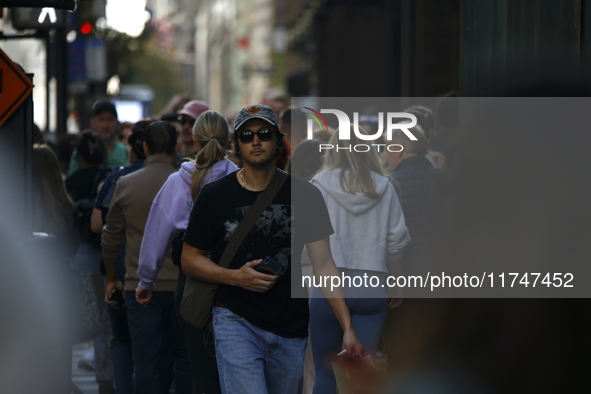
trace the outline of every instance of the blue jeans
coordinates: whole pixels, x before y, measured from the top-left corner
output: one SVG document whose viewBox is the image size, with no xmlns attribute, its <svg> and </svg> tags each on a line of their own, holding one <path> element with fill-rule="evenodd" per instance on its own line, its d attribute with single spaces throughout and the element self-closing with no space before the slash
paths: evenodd
<svg viewBox="0 0 591 394">
<path fill-rule="evenodd" d="M 267 393 L 274 394 L 301 393 L 303 380 L 303 365 L 307 338 L 284 338 L 256 327 L 240 316 L 225 308 L 214 307 L 213 316 L 213 326 L 218 368 L 222 393 L 232 394 L 249 393 L 263 394 Z"/>
<path fill-rule="evenodd" d="M 315 288 L 311 291 L 313 296 L 310 301 L 310 338 L 312 347 L 315 369 L 315 377 L 313 393 L 329 394 L 336 393 L 336 381 L 331 366 L 331 361 L 336 358 L 336 354 L 341 351 L 343 331 L 331 308 L 321 294 L 319 289 Z M 353 325 L 357 335 L 364 347 L 364 354 L 375 356 L 384 324 L 388 314 L 388 301 L 385 290 L 381 288 L 346 288 L 345 293 L 347 297 L 346 301 L 350 312 Z M 382 275 L 381 283 L 385 282 L 384 274 L 371 272 L 371 274 Z M 357 271 L 348 270 L 344 272 L 353 276 Z"/>
<path fill-rule="evenodd" d="M 153 292 L 151 300 L 147 306 L 139 304 L 135 298 L 135 292 L 126 290 L 126 307 L 131 339 L 134 368 L 134 389 L 136 394 L 159 394 L 168 393 L 172 378 L 173 356 L 174 363 L 175 393 L 191 393 L 191 383 L 190 370 L 186 348 L 180 329 L 175 309 L 173 292 Z"/>
</svg>

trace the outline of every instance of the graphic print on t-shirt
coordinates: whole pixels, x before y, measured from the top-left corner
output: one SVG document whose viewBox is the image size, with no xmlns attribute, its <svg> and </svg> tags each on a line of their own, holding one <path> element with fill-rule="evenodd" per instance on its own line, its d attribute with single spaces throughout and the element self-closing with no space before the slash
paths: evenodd
<svg viewBox="0 0 591 394">
<path fill-rule="evenodd" d="M 254 255 L 253 252 L 260 250 L 262 245 L 266 246 L 265 249 L 274 251 L 273 257 L 287 269 L 291 252 L 291 218 L 292 208 L 290 204 L 272 204 L 265 210 L 253 226 L 244 240 L 240 248 L 244 253 L 247 262 L 255 259 L 264 258 L 265 256 Z M 225 234 L 224 240 L 228 241 L 236 229 L 239 223 L 239 220 L 227 220 L 224 222 Z M 243 218 L 251 206 L 243 206 L 236 208 L 236 217 Z"/>
</svg>

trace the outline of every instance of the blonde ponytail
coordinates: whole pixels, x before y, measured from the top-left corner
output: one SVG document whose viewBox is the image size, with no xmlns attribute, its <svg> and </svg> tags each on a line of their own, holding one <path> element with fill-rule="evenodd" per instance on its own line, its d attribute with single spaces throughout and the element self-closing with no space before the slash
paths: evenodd
<svg viewBox="0 0 591 394">
<path fill-rule="evenodd" d="M 216 163 L 224 159 L 227 154 L 225 147 L 228 143 L 230 136 L 230 131 L 228 123 L 224 116 L 218 112 L 209 110 L 201 114 L 196 121 L 193 127 L 193 133 L 201 147 L 195 159 L 195 169 L 192 174 L 191 194 L 194 201 L 201 188 L 202 183 L 209 169 Z"/>
</svg>

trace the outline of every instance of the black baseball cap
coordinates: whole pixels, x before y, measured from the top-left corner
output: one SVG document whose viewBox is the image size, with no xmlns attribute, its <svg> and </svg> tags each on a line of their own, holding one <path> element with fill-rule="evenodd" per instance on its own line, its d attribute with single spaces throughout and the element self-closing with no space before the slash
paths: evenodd
<svg viewBox="0 0 591 394">
<path fill-rule="evenodd" d="M 96 116 L 101 113 L 106 111 L 110 112 L 115 115 L 116 118 L 118 118 L 118 114 L 115 106 L 112 102 L 108 101 L 100 100 L 93 105 L 93 116 Z"/>
<path fill-rule="evenodd" d="M 243 108 L 234 119 L 234 129 L 237 130 L 248 120 L 257 118 L 265 121 L 273 125 L 278 128 L 279 127 L 277 118 L 272 109 L 265 105 L 254 105 Z"/>
</svg>

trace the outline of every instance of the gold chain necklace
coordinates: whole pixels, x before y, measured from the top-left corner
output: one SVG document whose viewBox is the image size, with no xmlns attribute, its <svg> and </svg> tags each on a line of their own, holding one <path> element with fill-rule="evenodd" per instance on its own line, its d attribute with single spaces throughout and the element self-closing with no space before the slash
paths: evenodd
<svg viewBox="0 0 591 394">
<path fill-rule="evenodd" d="M 246 188 L 243 175 L 243 169 L 244 171 L 243 167 L 240 171 L 240 177 L 242 184 L 242 186 L 245 190 Z"/>
</svg>

